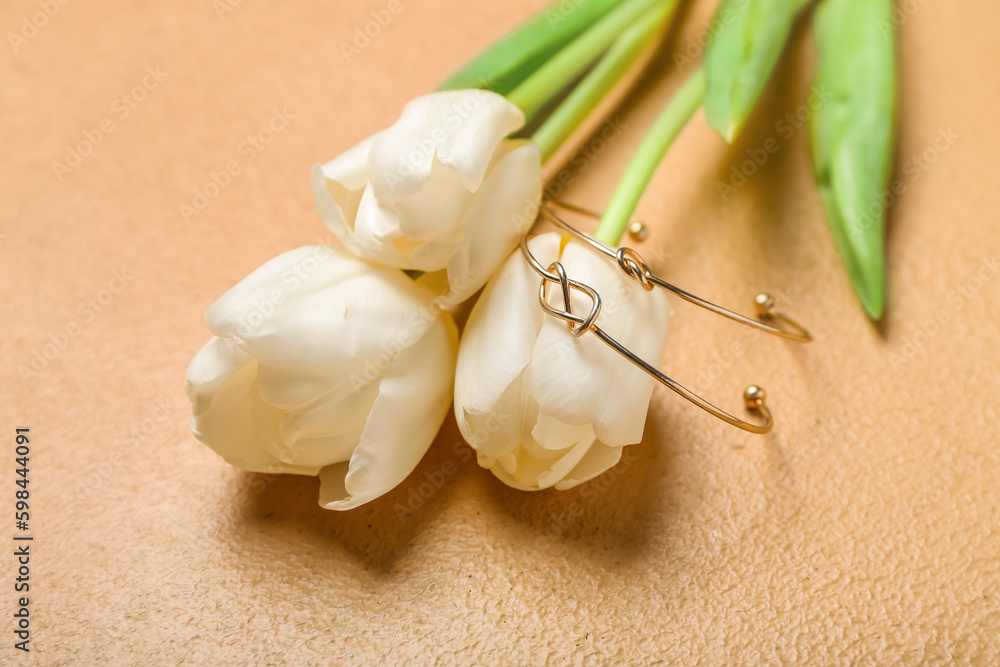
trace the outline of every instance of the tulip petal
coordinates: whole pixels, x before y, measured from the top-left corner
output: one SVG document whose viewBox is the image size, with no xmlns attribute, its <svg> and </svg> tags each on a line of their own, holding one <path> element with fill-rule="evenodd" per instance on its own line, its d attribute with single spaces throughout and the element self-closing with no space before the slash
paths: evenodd
<svg viewBox="0 0 1000 667">
<path fill-rule="evenodd" d="M 531 436 L 538 445 L 547 450 L 563 450 L 581 443 L 585 441 L 592 442 L 595 436 L 590 424 L 576 425 L 566 424 L 543 412 L 540 412 L 535 425 L 531 432 Z"/>
<path fill-rule="evenodd" d="M 593 448 L 604 445 L 591 438 L 563 451 L 538 450 L 530 445 L 530 439 L 507 455 L 493 460 L 480 458 L 480 464 L 490 468 L 491 472 L 507 485 L 520 490 L 535 491 L 553 487 L 562 488 L 564 478 L 578 468 Z"/>
<path fill-rule="evenodd" d="M 457 349 L 457 330 L 447 314 L 442 314 L 421 339 L 398 355 L 382 380 L 362 437 L 347 466 L 339 464 L 323 469 L 320 474 L 320 505 L 328 509 L 345 510 L 358 506 L 382 495 L 403 481 L 415 467 L 434 439 L 447 413 L 451 398 L 455 353 Z"/>
<path fill-rule="evenodd" d="M 366 258 L 387 266 L 432 272 L 442 270 L 461 243 L 463 232 L 456 220 L 449 223 L 449 233 L 433 242 L 418 242 L 405 235 L 398 213 L 399 204 L 391 201 L 380 201 L 375 197 L 373 189 L 369 186 L 362 197 L 358 211 L 355 237 L 361 253 Z M 438 199 L 448 199 L 453 195 L 443 193 Z"/>
<path fill-rule="evenodd" d="M 485 465 L 486 462 L 480 459 L 479 464 L 484 467 L 488 467 L 492 473 L 506 485 L 518 490 L 527 491 L 535 491 L 540 490 L 537 483 L 537 478 L 538 472 L 526 473 L 522 472 L 519 474 L 511 470 L 509 465 L 502 465 L 502 461 L 498 460 L 489 465 Z M 513 461 L 516 461 L 513 454 L 509 456 Z"/>
<path fill-rule="evenodd" d="M 326 179 L 334 182 L 343 188 L 354 191 L 362 190 L 367 183 L 368 171 L 367 167 L 372 144 L 378 136 L 378 133 L 367 138 L 330 161 L 322 165 L 321 170 Z"/>
<path fill-rule="evenodd" d="M 354 231 L 354 237 L 360 250 L 360 254 L 367 259 L 388 266 L 402 268 L 407 266 L 405 259 L 397 249 L 393 242 L 404 237 L 395 212 L 395 204 L 390 201 L 381 201 L 376 197 L 372 188 L 368 186 L 364 191 L 359 203 Z"/>
<path fill-rule="evenodd" d="M 471 313 L 463 334 L 457 365 L 455 398 L 456 416 L 460 427 L 465 424 L 467 414 L 486 414 L 499 403 L 504 393 L 528 364 L 536 338 L 545 318 L 536 298 L 540 278 L 517 251 L 509 257 L 489 283 Z M 528 244 L 532 252 L 544 266 L 558 257 L 560 239 L 557 234 L 549 233 L 533 238 Z"/>
<path fill-rule="evenodd" d="M 559 483 L 569 472 L 573 470 L 593 447 L 595 440 L 591 438 L 570 448 L 544 472 L 538 475 L 537 482 L 539 489 L 544 489 L 552 487 Z"/>
<path fill-rule="evenodd" d="M 541 411 L 567 424 L 576 425 L 592 424 L 598 439 L 613 447 L 640 442 L 654 380 L 624 359 L 592 334 L 573 338 L 563 322 L 548 317 L 540 332 L 527 371 L 531 395 L 538 401 Z M 671 309 L 662 290 L 645 291 L 637 282 L 626 277 L 613 261 L 578 242 L 570 242 L 563 252 L 561 260 L 570 278 L 591 286 L 602 296 L 603 307 L 597 323 L 617 340 L 642 358 L 656 364 L 662 358 Z M 585 313 L 590 309 L 590 299 L 584 295 L 573 293 L 574 312 Z"/>
<path fill-rule="evenodd" d="M 404 235 L 411 241 L 419 243 L 434 241 L 440 237 L 446 236 L 457 229 L 464 217 L 466 211 L 476 195 L 465 189 L 463 176 L 434 160 L 431 167 L 431 174 L 422 188 L 408 197 L 395 201 L 395 210 L 398 220 L 398 225 Z"/>
<path fill-rule="evenodd" d="M 462 175 L 465 188 L 471 192 L 478 190 L 496 147 L 504 137 L 520 128 L 524 123 L 524 113 L 501 95 L 486 90 L 457 90 L 437 92 L 414 99 L 407 105 L 398 121 L 376 137 L 372 144 L 368 164 L 371 183 L 379 200 L 399 200 L 415 194 L 430 178 L 434 160 Z"/>
<path fill-rule="evenodd" d="M 319 164 L 314 164 L 310 172 L 314 203 L 321 220 L 343 245 L 355 254 L 361 255 L 362 251 L 354 235 L 353 226 L 363 190 L 349 191 L 326 179 Z"/>
<path fill-rule="evenodd" d="M 196 438 L 211 448 L 229 463 L 239 468 L 255 472 L 288 473 L 315 475 L 319 469 L 303 465 L 291 465 L 280 462 L 273 456 L 259 439 L 252 414 L 251 386 L 256 375 L 256 363 L 230 339 L 214 337 L 195 355 L 186 372 L 185 392 L 192 403 L 191 429 Z"/>
<path fill-rule="evenodd" d="M 314 245 L 297 248 L 279 255 L 263 264 L 236 284 L 213 304 L 206 313 L 206 322 L 210 330 L 222 337 L 250 338 L 259 322 L 273 314 L 273 308 L 293 297 L 323 289 L 351 276 L 359 274 L 365 270 L 366 265 L 349 254 L 329 246 Z"/>
<path fill-rule="evenodd" d="M 565 490 L 590 480 L 600 475 L 616 465 L 622 457 L 623 447 L 611 447 L 600 441 L 596 441 L 574 468 L 553 486 L 558 490 Z"/>
<path fill-rule="evenodd" d="M 491 168 L 465 219 L 464 231 L 465 241 L 447 263 L 447 275 L 450 291 L 447 298 L 450 303 L 461 302 L 479 290 L 532 226 L 537 215 L 542 189 L 540 151 L 535 143 L 524 140 L 506 142 L 506 151 Z"/>
<path fill-rule="evenodd" d="M 358 258 L 341 248 L 313 246 L 291 251 L 270 261 L 238 284 L 209 309 L 206 318 L 210 331 L 221 337 L 232 337 L 246 352 L 266 366 L 281 368 L 291 372 L 313 372 L 319 369 L 337 367 L 346 361 L 384 356 L 386 362 L 422 336 L 438 319 L 438 309 L 430 303 L 430 295 L 401 272 L 376 266 Z"/>
<path fill-rule="evenodd" d="M 281 422 L 279 428 L 279 434 L 284 441 L 294 444 L 300 440 L 334 437 L 347 433 L 356 432 L 355 446 L 360 440 L 360 435 L 365 425 L 366 419 L 378 394 L 378 382 L 374 381 L 361 386 L 356 390 L 341 395 L 331 394 L 323 395 L 311 405 L 289 412 Z"/>
<path fill-rule="evenodd" d="M 362 436 L 361 429 L 327 437 L 311 438 L 304 438 L 293 441 L 285 441 L 281 443 L 286 456 L 304 466 L 309 466 L 312 470 L 320 471 L 332 465 L 349 461 Z"/>
<path fill-rule="evenodd" d="M 359 359 L 348 361 L 338 365 L 335 373 L 330 372 L 328 367 L 292 371 L 262 364 L 258 364 L 257 375 L 258 387 L 262 400 L 287 412 L 300 410 L 316 403 L 321 398 L 325 400 L 337 401 L 373 383 L 377 384 L 389 362 L 389 358 L 383 358 L 381 365 L 370 359 Z"/>
<path fill-rule="evenodd" d="M 440 288 L 431 289 L 437 295 L 447 294 L 450 290 L 446 284 L 446 275 L 444 270 L 452 256 L 462 248 L 466 232 L 461 224 L 448 234 L 439 238 L 432 242 L 417 243 L 404 239 L 398 239 L 393 243 L 400 254 L 406 253 L 406 265 L 429 274 L 439 273 L 439 276 L 434 276 L 434 281 L 440 283 Z"/>
<path fill-rule="evenodd" d="M 354 224 L 362 194 L 366 186 L 368 175 L 367 169 L 368 155 L 376 135 L 368 138 L 324 165 L 315 164 L 311 169 L 311 177 L 314 200 L 317 209 L 323 222 L 336 236 L 342 244 L 356 254 L 360 254 L 358 244 L 354 236 Z"/>
<path fill-rule="evenodd" d="M 530 430 L 537 417 L 537 404 L 529 397 L 519 374 L 504 391 L 497 403 L 486 412 L 475 412 L 468 410 L 461 410 L 456 400 L 456 414 L 461 416 L 457 418 L 460 430 L 465 438 L 480 456 L 492 458 L 503 457 L 515 449 L 525 436 L 530 437 Z"/>
<path fill-rule="evenodd" d="M 592 429 L 588 426 L 582 427 L 570 427 L 544 414 L 539 415 L 536 407 L 531 421 L 537 423 L 531 432 L 523 433 L 519 443 L 509 456 L 497 459 L 505 475 L 500 478 L 516 480 L 519 489 L 538 490 L 557 486 L 588 457 L 594 447 L 606 447 L 597 441 Z M 539 437 L 547 442 L 543 446 L 539 441 Z M 558 449 L 557 444 L 565 445 Z"/>
</svg>

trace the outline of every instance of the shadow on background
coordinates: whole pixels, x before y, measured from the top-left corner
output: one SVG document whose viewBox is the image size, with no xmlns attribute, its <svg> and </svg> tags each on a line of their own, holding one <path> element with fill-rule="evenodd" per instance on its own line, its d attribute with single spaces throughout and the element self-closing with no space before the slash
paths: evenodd
<svg viewBox="0 0 1000 667">
<path fill-rule="evenodd" d="M 237 499 L 231 520 L 223 523 L 234 531 L 231 542 L 238 549 L 275 549 L 277 553 L 326 553 L 339 558 L 345 551 L 367 570 L 387 576 L 420 541 L 421 536 L 441 520 L 441 514 L 458 498 L 471 496 L 483 504 L 482 511 L 492 524 L 515 521 L 531 532 L 529 539 L 518 543 L 518 548 L 573 554 L 574 558 L 627 561 L 639 556 L 647 546 L 657 500 L 659 480 L 665 479 L 664 439 L 653 419 L 647 422 L 643 444 L 626 447 L 620 464 L 593 480 L 568 491 L 525 492 L 509 488 L 476 464 L 474 451 L 463 442 L 453 419 L 449 418 L 436 441 L 411 475 L 393 490 L 376 500 L 346 512 L 329 511 L 318 506 L 318 480 L 307 476 L 240 473 L 233 489 Z"/>
<path fill-rule="evenodd" d="M 343 512 L 326 510 L 318 505 L 318 479 L 305 476 L 244 473 L 239 477 L 237 512 L 233 525 L 237 531 L 253 535 L 254 539 L 245 539 L 246 544 L 256 544 L 262 535 L 333 554 L 345 551 L 370 569 L 383 573 L 390 573 L 399 559 L 407 554 L 423 532 L 436 522 L 456 489 L 456 480 L 475 473 L 475 456 L 471 449 L 462 441 L 453 418 L 448 418 L 438 437 L 416 468 L 402 483 L 385 495 L 357 508 Z"/>
<path fill-rule="evenodd" d="M 542 552 L 548 551 L 552 556 L 595 560 L 604 566 L 608 560 L 619 563 L 638 558 L 648 547 L 656 508 L 661 505 L 659 482 L 670 477 L 664 472 L 666 458 L 661 450 L 668 446 L 654 421 L 647 420 L 643 443 L 625 448 L 621 461 L 614 467 L 593 480 L 566 491 L 549 490 L 534 492 L 523 492 L 510 488 L 489 474 L 485 497 L 489 510 L 517 521 L 530 531 L 531 537 L 520 544 L 524 548 Z"/>
</svg>

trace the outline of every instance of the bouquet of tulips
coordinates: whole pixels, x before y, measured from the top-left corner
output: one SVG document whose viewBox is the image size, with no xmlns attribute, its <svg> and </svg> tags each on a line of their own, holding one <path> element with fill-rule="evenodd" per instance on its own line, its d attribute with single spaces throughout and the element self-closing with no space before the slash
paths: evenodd
<svg viewBox="0 0 1000 667">
<path fill-rule="evenodd" d="M 461 433 L 478 454 L 478 462 L 517 489 L 569 488 L 593 478 L 617 463 L 624 446 L 640 442 L 654 381 L 593 338 L 571 336 L 563 322 L 546 316 L 538 304 L 539 279 L 516 248 L 534 224 L 543 198 L 542 166 L 571 139 L 617 85 L 656 48 L 675 16 L 679 0 L 579 0 L 567 8 L 564 0 L 525 23 L 450 77 L 439 90 L 408 102 L 397 122 L 310 171 L 316 210 L 341 245 L 297 248 L 268 261 L 220 298 L 205 315 L 212 338 L 194 358 L 187 371 L 186 392 L 193 405 L 192 431 L 233 466 L 252 471 L 319 476 L 321 506 L 341 511 L 369 502 L 396 486 L 412 471 L 433 440 L 452 404 Z M 873 209 L 889 179 L 894 87 L 890 0 L 822 0 L 813 12 L 821 55 L 817 83 L 832 90 L 833 102 L 816 111 L 813 128 L 817 179 L 831 228 L 863 305 L 875 319 L 883 312 L 882 246 L 884 211 Z M 723 0 L 713 22 L 704 64 L 677 90 L 639 148 L 602 217 L 595 238 L 617 246 L 654 171 L 676 136 L 702 106 L 708 122 L 730 142 L 745 125 L 806 0 Z M 550 232 L 530 240 L 531 252 L 544 266 L 557 260 L 576 279 L 615 299 L 606 327 L 614 338 L 647 360 L 662 358 L 671 311 L 663 292 L 646 290 L 584 244 Z M 481 292 L 460 338 L 448 309 Z"/>
</svg>

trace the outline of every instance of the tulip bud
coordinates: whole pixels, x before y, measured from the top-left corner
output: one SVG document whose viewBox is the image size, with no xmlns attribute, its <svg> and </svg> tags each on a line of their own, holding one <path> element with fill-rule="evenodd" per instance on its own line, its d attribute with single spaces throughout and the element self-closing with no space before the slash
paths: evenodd
<svg viewBox="0 0 1000 667">
<path fill-rule="evenodd" d="M 337 247 L 313 246 L 292 250 L 264 264 L 219 299 L 206 313 L 207 324 L 214 337 L 193 359 L 187 371 L 185 390 L 192 403 L 192 429 L 196 437 L 236 467 L 257 472 L 319 475 L 321 505 L 328 509 L 348 510 L 388 492 L 410 473 L 431 444 L 447 412 L 450 401 L 458 334 L 451 318 L 432 303 L 432 294 L 396 270 L 374 266 Z"/>
<path fill-rule="evenodd" d="M 478 291 L 533 224 L 541 195 L 541 157 L 538 147 L 530 141 L 505 138 L 524 124 L 524 113 L 502 96 L 486 90 L 456 90 L 428 94 L 409 102 L 398 122 L 323 165 L 311 168 L 315 204 L 325 224 L 352 253 L 386 266 L 425 272 L 421 280 L 446 304 L 458 303 Z"/>
<path fill-rule="evenodd" d="M 464 438 L 477 450 L 479 463 L 508 485 L 522 490 L 569 489 L 602 473 L 617 463 L 625 445 L 640 442 L 655 381 L 590 333 L 574 338 L 563 321 L 546 315 L 539 306 L 539 279 L 520 252 L 515 252 L 490 281 L 471 313 L 460 344 L 455 385 L 455 415 Z M 655 363 L 662 357 L 671 309 L 662 290 L 647 291 L 620 271 L 616 264 L 576 240 L 562 246 L 560 236 L 552 232 L 531 240 L 528 247 L 544 267 L 559 259 L 570 278 L 593 287 L 603 299 L 599 325 L 636 354 Z M 573 311 L 585 316 L 592 306 L 587 296 L 573 292 Z M 562 309 L 562 297 L 557 286 L 549 286 L 550 304 Z"/>
</svg>

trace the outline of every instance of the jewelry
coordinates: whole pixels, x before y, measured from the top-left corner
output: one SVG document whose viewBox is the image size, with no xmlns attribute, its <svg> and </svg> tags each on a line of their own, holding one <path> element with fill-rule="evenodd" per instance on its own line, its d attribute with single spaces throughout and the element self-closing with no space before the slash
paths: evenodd
<svg viewBox="0 0 1000 667">
<path fill-rule="evenodd" d="M 521 242 L 521 250 L 530 265 L 542 278 L 539 293 L 540 305 L 548 315 L 565 321 L 572 335 L 578 337 L 588 332 L 592 333 L 623 357 L 664 385 L 696 405 L 720 419 L 743 430 L 758 434 L 768 433 L 773 428 L 773 417 L 766 403 L 766 395 L 762 387 L 751 385 L 743 392 L 743 401 L 748 410 L 759 414 L 764 420 L 764 424 L 756 424 L 742 420 L 721 409 L 687 389 L 629 350 L 599 327 L 596 322 L 601 310 L 601 297 L 592 287 L 570 278 L 559 260 L 544 268 L 529 250 L 528 241 L 531 237 L 524 237 Z M 648 265 L 635 250 L 627 247 L 613 248 L 574 228 L 554 213 L 551 206 L 557 206 L 595 217 L 600 215 L 581 207 L 553 201 L 542 205 L 541 210 L 547 218 L 564 231 L 596 250 L 614 260 L 626 276 L 638 282 L 647 292 L 657 286 L 709 311 L 767 333 L 798 342 L 810 342 L 813 338 L 802 326 L 777 310 L 773 298 L 765 293 L 758 294 L 755 303 L 758 319 L 749 318 L 706 301 L 664 281 L 651 273 Z M 573 312 L 571 294 L 573 290 L 586 294 L 592 301 L 590 312 L 584 317 Z M 550 283 L 560 285 L 564 307 L 558 309 L 548 301 L 548 287 Z M 786 325 L 787 329 L 772 325 L 767 322 Z"/>
</svg>

